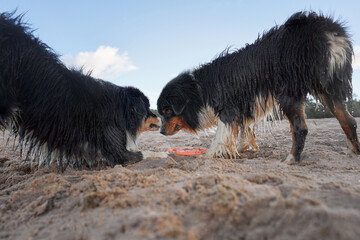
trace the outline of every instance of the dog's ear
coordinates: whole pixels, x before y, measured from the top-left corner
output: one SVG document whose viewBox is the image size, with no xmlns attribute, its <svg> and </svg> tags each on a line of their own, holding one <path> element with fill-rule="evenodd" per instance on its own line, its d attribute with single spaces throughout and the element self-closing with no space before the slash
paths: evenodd
<svg viewBox="0 0 360 240">
<path fill-rule="evenodd" d="M 176 115 L 180 115 L 184 110 L 186 106 L 186 105 L 188 102 L 188 100 L 184 101 L 178 100 L 175 100 L 171 101 L 171 103 L 172 109 Z"/>
<path fill-rule="evenodd" d="M 141 98 L 139 99 L 135 99 L 133 100 L 131 106 L 132 104 L 131 109 L 132 113 L 134 113 L 138 114 L 142 116 L 146 116 L 147 114 L 147 110 L 144 102 Z"/>
</svg>

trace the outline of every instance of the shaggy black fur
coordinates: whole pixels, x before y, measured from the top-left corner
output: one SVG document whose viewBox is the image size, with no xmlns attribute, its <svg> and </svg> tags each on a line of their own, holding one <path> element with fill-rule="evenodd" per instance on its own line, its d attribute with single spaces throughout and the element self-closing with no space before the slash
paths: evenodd
<svg viewBox="0 0 360 240">
<path fill-rule="evenodd" d="M 126 148 L 127 141 L 135 139 L 138 131 L 146 118 L 157 117 L 149 111 L 149 101 L 145 95 L 137 89 L 132 87 L 120 87 L 84 74 L 80 71 L 70 70 L 66 68 L 48 46 L 32 35 L 31 31 L 21 20 L 21 16 L 15 17 L 8 13 L 2 13 L 0 18 L 0 125 L 4 128 L 10 128 L 19 139 L 21 148 L 27 144 L 27 156 L 39 157 L 42 162 L 49 162 L 56 160 L 62 169 L 68 165 L 79 166 L 83 164 L 94 166 L 101 160 L 109 165 L 133 163 L 142 160 L 142 154 L 138 152 L 129 152 Z M 126 132 L 130 136 L 127 140 Z"/>
<path fill-rule="evenodd" d="M 344 26 L 330 18 L 311 12 L 298 12 L 289 18 L 283 25 L 274 27 L 257 39 L 254 43 L 234 52 L 225 51 L 216 59 L 193 70 L 184 72 L 168 83 L 164 88 L 158 100 L 158 112 L 163 115 L 165 125 L 173 117 L 179 117 L 195 131 L 199 128 L 199 118 L 200 110 L 206 107 L 211 107 L 220 120 L 226 124 L 237 123 L 241 125 L 248 119 L 253 119 L 256 106 L 256 100 L 260 97 L 266 101 L 270 98 L 275 97 L 283 113 L 289 120 L 293 131 L 294 145 L 291 153 L 297 162 L 300 158 L 300 154 L 303 148 L 307 131 L 303 111 L 303 103 L 307 95 L 310 94 L 329 107 L 340 122 L 348 138 L 353 145 L 354 150 L 357 154 L 360 150 L 356 132 L 356 122 L 347 112 L 343 103 L 347 99 L 352 99 L 352 68 L 351 64 L 353 51 L 351 42 Z M 163 127 L 162 133 L 167 134 Z"/>
</svg>

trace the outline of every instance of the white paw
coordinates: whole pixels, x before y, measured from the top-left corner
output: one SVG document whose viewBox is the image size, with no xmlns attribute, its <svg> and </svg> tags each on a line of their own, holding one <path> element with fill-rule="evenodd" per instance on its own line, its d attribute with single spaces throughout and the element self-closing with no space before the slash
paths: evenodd
<svg viewBox="0 0 360 240">
<path fill-rule="evenodd" d="M 220 145 L 214 149 L 209 149 L 205 154 L 206 157 L 211 158 L 223 158 L 232 159 L 236 159 L 238 153 L 236 149 L 237 148 L 228 148 Z"/>
<path fill-rule="evenodd" d="M 286 164 L 291 165 L 295 164 L 296 161 L 295 160 L 294 156 L 291 154 L 289 154 L 286 159 L 282 161 L 282 162 Z"/>
<path fill-rule="evenodd" d="M 359 152 L 355 146 L 348 140 L 347 139 L 347 144 L 348 154 L 353 157 L 354 156 L 358 155 L 359 153 Z"/>
</svg>

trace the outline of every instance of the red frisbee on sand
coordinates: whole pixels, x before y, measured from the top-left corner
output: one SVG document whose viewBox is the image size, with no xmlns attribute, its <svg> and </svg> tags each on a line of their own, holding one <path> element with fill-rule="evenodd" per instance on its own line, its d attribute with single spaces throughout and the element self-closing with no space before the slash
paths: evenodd
<svg viewBox="0 0 360 240">
<path fill-rule="evenodd" d="M 176 148 L 168 149 L 167 152 L 170 153 L 175 153 L 182 156 L 190 156 L 199 155 L 204 153 L 208 150 L 204 148 L 190 147 L 178 147 Z"/>
</svg>

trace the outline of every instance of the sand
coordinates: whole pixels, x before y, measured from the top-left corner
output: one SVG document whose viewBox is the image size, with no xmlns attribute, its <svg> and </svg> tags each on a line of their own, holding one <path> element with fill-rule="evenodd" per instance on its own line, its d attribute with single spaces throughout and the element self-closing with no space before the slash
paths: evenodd
<svg viewBox="0 0 360 240">
<path fill-rule="evenodd" d="M 346 137 L 335 119 L 308 120 L 309 133 L 302 157 L 302 164 L 289 166 L 281 162 L 287 155 L 291 147 L 291 137 L 287 120 L 272 124 L 259 124 L 256 132 L 260 153 L 243 152 L 238 159 L 207 159 L 200 157 L 190 157 L 170 156 L 166 158 L 150 158 L 125 168 L 120 166 L 90 170 L 75 170 L 68 167 L 64 173 L 59 172 L 53 166 L 38 168 L 22 160 L 18 151 L 14 152 L 11 143 L 5 145 L 6 139 L 0 137 L 0 239 L 196 239 L 360 239 L 360 156 L 351 156 L 346 148 Z M 166 137 L 157 132 L 148 132 L 141 135 L 139 141 L 140 150 L 164 151 L 169 148 L 184 146 L 209 147 L 214 131 L 197 135 L 181 132 L 174 136 Z"/>
</svg>

